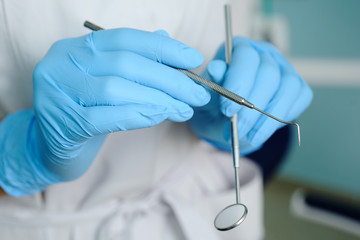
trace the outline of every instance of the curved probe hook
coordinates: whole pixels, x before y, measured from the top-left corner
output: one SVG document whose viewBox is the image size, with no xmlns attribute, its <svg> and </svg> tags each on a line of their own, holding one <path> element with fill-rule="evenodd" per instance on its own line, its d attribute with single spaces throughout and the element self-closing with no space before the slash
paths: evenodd
<svg viewBox="0 0 360 240">
<path fill-rule="evenodd" d="M 301 146 L 301 138 L 300 129 L 300 125 L 297 123 L 292 122 L 284 121 L 275 117 L 275 116 L 269 114 L 255 107 L 253 107 L 253 109 L 273 119 L 281 123 L 291 125 L 295 125 L 297 127 L 297 131 L 298 139 L 299 146 Z"/>
</svg>

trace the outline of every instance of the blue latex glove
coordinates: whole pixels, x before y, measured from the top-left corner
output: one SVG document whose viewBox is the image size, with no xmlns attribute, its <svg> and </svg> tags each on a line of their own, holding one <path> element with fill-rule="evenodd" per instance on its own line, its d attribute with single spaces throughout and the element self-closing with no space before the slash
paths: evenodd
<svg viewBox="0 0 360 240">
<path fill-rule="evenodd" d="M 108 133 L 150 127 L 165 120 L 176 121 L 185 121 L 191 118 L 193 114 L 192 106 L 201 106 L 207 104 L 210 99 L 209 93 L 183 74 L 168 66 L 187 69 L 196 68 L 202 63 L 203 58 L 199 52 L 167 36 L 164 32 L 154 33 L 130 29 L 115 29 L 95 32 L 82 37 L 62 40 L 55 43 L 34 71 L 34 110 L 21 111 L 7 117 L 0 125 L 0 185 L 9 194 L 17 196 L 29 194 L 42 190 L 50 184 L 76 179 L 88 169 Z"/>
<path fill-rule="evenodd" d="M 238 94 L 246 99 L 260 109 L 286 121 L 292 121 L 298 117 L 309 105 L 312 99 L 312 92 L 310 88 L 296 72 L 293 67 L 271 44 L 264 42 L 256 42 L 244 38 L 236 37 L 233 41 L 233 48 L 231 64 L 227 67 L 225 60 L 225 51 L 224 46 L 220 47 L 213 61 L 209 63 L 207 70 L 204 75 L 221 85 L 225 88 Z M 268 138 L 279 128 L 284 125 L 256 111 L 237 104 L 223 97 L 216 94 L 212 94 L 212 98 L 208 105 L 196 109 L 194 116 L 190 122 L 192 127 L 197 135 L 221 149 L 231 151 L 230 128 L 229 117 L 238 112 L 238 128 L 240 144 L 240 152 L 245 155 L 259 149 Z"/>
</svg>

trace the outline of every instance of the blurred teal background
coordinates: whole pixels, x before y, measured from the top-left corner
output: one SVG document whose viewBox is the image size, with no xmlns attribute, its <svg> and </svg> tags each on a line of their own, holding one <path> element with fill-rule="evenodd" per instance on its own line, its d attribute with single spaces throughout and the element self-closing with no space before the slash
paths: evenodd
<svg viewBox="0 0 360 240">
<path fill-rule="evenodd" d="M 302 135 L 302 146 L 298 148 L 296 136 L 294 136 L 293 146 L 287 160 L 280 171 L 280 176 L 288 179 L 302 182 L 308 185 L 314 185 L 321 187 L 347 195 L 351 195 L 355 197 L 360 197 L 360 93 L 360 88 L 335 87 L 318 86 L 313 87 L 314 97 L 312 104 L 309 108 L 299 119 Z"/>
<path fill-rule="evenodd" d="M 336 79 L 335 83 L 328 83 L 327 79 L 304 79 L 312 86 L 314 97 L 311 107 L 299 118 L 302 134 L 302 146 L 298 147 L 294 135 L 294 144 L 287 160 L 282 167 L 279 174 L 281 178 L 312 185 L 329 190 L 358 198 L 360 194 L 360 76 L 351 76 L 350 80 L 344 78 L 349 77 L 345 75 L 343 79 Z M 280 0 L 268 1 L 264 0 L 263 5 L 263 11 L 268 15 L 282 15 L 287 22 L 289 31 L 289 44 L 288 55 L 289 59 L 327 60 L 360 62 L 360 29 L 358 25 L 360 21 L 360 0 Z"/>
<path fill-rule="evenodd" d="M 326 57 L 349 58 L 360 58 L 360 29 L 359 31 L 360 16 L 359 12 L 360 8 L 360 0 L 277 0 L 271 1 L 265 0 L 264 9 L 265 12 L 272 12 L 275 14 L 280 14 L 288 20 L 291 35 L 290 42 L 290 55 L 297 57 L 307 57 L 322 58 Z"/>
</svg>

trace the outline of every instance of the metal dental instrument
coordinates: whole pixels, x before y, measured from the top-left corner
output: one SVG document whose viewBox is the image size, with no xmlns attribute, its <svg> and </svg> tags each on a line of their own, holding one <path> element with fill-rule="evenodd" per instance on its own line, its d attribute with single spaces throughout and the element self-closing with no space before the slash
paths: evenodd
<svg viewBox="0 0 360 240">
<path fill-rule="evenodd" d="M 232 152 L 233 158 L 235 171 L 236 201 L 236 203 L 240 203 L 239 169 L 240 157 L 240 151 L 238 133 L 238 117 L 236 112 L 231 118 L 230 123 L 231 121 L 231 132 Z M 231 61 L 232 55 L 232 48 L 233 50 L 232 41 L 232 35 L 231 12 L 231 8 L 229 4 L 226 4 L 224 8 L 225 12 L 226 39 L 225 48 L 226 63 L 229 65 Z"/>
<path fill-rule="evenodd" d="M 300 127 L 298 123 L 280 120 L 280 119 L 257 108 L 251 103 L 249 102 L 244 98 L 224 88 L 219 85 L 188 70 L 175 68 L 176 69 L 186 75 L 193 80 L 198 83 L 207 88 L 232 101 L 239 104 L 249 108 L 257 111 L 281 123 L 291 125 L 295 125 L 297 128 L 298 139 L 299 145 L 299 147 L 301 142 L 300 131 Z M 84 26 L 94 31 L 103 30 L 105 30 L 103 28 L 92 23 L 88 21 L 84 21 Z"/>
<path fill-rule="evenodd" d="M 224 209 L 216 216 L 214 221 L 214 225 L 218 230 L 222 231 L 226 231 L 236 227 L 240 225 L 245 219 L 247 215 L 248 211 L 246 206 L 240 202 L 240 180 L 239 176 L 240 156 L 240 151 L 238 133 L 238 117 L 236 113 L 230 118 L 231 128 L 231 139 L 232 147 L 233 163 L 235 174 L 235 183 L 236 203 L 229 206 Z M 229 65 L 231 61 L 232 51 L 232 36 L 231 13 L 231 8 L 229 4 L 226 4 L 224 8 L 225 12 L 226 34 L 225 51 L 226 63 Z"/>
</svg>

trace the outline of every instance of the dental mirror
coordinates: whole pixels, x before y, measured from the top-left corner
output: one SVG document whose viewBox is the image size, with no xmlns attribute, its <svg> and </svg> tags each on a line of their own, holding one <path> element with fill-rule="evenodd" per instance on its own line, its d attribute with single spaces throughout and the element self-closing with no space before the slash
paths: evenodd
<svg viewBox="0 0 360 240">
<path fill-rule="evenodd" d="M 217 230 L 221 231 L 225 231 L 229 230 L 238 226 L 243 222 L 247 215 L 248 211 L 246 206 L 242 204 L 234 204 L 225 208 L 215 217 L 214 224 Z"/>
</svg>

